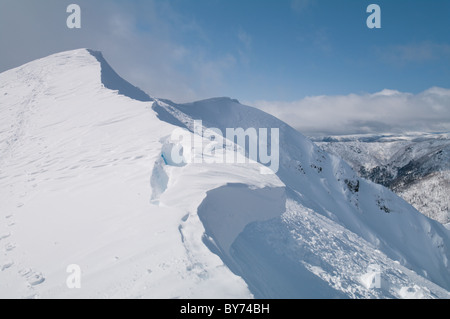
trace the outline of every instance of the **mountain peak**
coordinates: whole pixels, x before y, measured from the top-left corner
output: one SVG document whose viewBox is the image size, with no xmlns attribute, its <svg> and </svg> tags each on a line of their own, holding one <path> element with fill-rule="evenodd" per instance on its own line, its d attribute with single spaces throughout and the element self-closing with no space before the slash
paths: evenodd
<svg viewBox="0 0 450 319">
<path fill-rule="evenodd" d="M 61 87 L 61 82 L 66 83 L 65 89 L 68 86 L 80 89 L 82 86 L 89 89 L 101 85 L 106 88 L 117 92 L 118 94 L 126 96 L 132 99 L 145 102 L 154 100 L 150 96 L 118 75 L 108 63 L 100 51 L 96 51 L 89 49 L 83 48 L 58 53 L 33 61 L 17 68 L 5 72 L 0 75 L 7 77 L 12 76 L 17 79 L 24 79 L 26 74 L 31 78 L 38 79 L 43 83 L 47 83 L 47 86 L 55 88 Z"/>
<path fill-rule="evenodd" d="M 118 93 L 129 97 L 136 100 L 145 102 L 154 100 L 150 96 L 140 89 L 138 87 L 134 86 L 119 76 L 114 70 L 108 63 L 100 51 L 95 51 L 90 49 L 86 49 L 87 52 L 94 57 L 95 57 L 100 64 L 101 68 L 101 80 L 104 86 L 109 89 L 118 91 Z"/>
</svg>

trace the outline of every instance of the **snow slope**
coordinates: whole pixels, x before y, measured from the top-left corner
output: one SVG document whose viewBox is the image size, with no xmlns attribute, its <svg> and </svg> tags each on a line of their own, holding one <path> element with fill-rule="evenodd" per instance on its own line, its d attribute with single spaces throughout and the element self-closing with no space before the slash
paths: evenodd
<svg viewBox="0 0 450 319">
<path fill-rule="evenodd" d="M 181 123 L 187 123 L 189 119 L 201 119 L 206 127 L 214 127 L 224 131 L 228 127 L 241 127 L 245 129 L 252 127 L 273 128 L 280 128 L 280 169 L 276 174 L 286 186 L 288 202 L 292 201 L 301 207 L 300 210 L 311 209 L 315 213 L 326 217 L 356 234 L 392 259 L 415 270 L 422 275 L 428 274 L 429 278 L 436 275 L 433 280 L 448 288 L 448 244 L 448 232 L 441 225 L 424 217 L 387 189 L 358 178 L 346 163 L 324 152 L 299 133 L 281 121 L 256 109 L 239 104 L 236 100 L 217 98 L 209 100 L 180 105 L 168 102 L 157 101 L 155 108 L 162 118 L 174 123 L 176 118 Z M 433 263 L 438 267 L 431 271 Z M 268 294 L 257 295 L 262 298 Z M 168 115 L 172 115 L 172 121 Z M 285 281 L 291 281 L 290 277 Z M 300 293 L 299 297 L 305 297 Z"/>
<path fill-rule="evenodd" d="M 449 230 L 422 215 L 387 189 L 357 177 L 347 164 L 321 150 L 298 132 L 272 116 L 227 98 L 219 98 L 187 104 L 179 104 L 152 98 L 119 77 L 106 62 L 100 53 L 83 49 L 56 54 L 0 74 L 0 298 L 360 298 L 448 298 L 450 286 L 449 255 Z M 193 121 L 201 119 L 205 128 L 280 128 L 280 169 L 274 174 L 261 174 L 263 165 L 250 159 L 245 164 L 195 163 L 177 165 L 160 156 L 170 147 L 170 136 L 175 129 L 185 127 L 194 135 Z M 68 289 L 66 268 L 73 263 L 81 267 L 81 289 Z M 242 157 L 235 147 L 225 147 L 225 151 Z M 203 154 L 195 147 L 194 158 L 201 159 Z M 196 137 L 195 142 L 203 145 L 209 141 Z M 373 279 L 379 279 L 379 285 L 372 287 Z"/>
</svg>

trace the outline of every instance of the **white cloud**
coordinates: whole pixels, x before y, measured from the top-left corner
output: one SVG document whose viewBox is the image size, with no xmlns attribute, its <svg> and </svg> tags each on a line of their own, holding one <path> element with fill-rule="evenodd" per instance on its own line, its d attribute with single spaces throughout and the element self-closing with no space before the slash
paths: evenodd
<svg viewBox="0 0 450 319">
<path fill-rule="evenodd" d="M 444 131 L 450 131 L 450 89 L 438 88 L 432 88 L 419 94 L 404 93 L 387 89 L 374 94 L 366 94 L 360 95 L 354 94 L 339 96 L 319 96 L 307 97 L 299 101 L 289 102 L 258 101 L 251 104 L 285 121 L 306 135 L 337 135 L 341 134 L 401 132 L 425 131 L 429 132 Z"/>
<path fill-rule="evenodd" d="M 238 33 L 238 37 L 239 41 L 243 44 L 245 49 L 248 50 L 252 49 L 251 48 L 252 40 L 250 35 L 242 29 L 239 29 Z"/>
<path fill-rule="evenodd" d="M 292 0 L 291 3 L 291 7 L 294 11 L 298 13 L 302 13 L 313 4 L 314 0 Z"/>
<path fill-rule="evenodd" d="M 378 55 L 386 62 L 396 65 L 403 65 L 409 63 L 419 63 L 442 59 L 450 59 L 450 45 L 430 42 L 420 42 L 422 43 L 402 44 L 394 45 L 378 50 Z"/>
<path fill-rule="evenodd" d="M 241 28 L 240 28 L 237 35 L 240 45 L 238 49 L 238 55 L 240 59 L 240 61 L 243 65 L 247 65 L 251 62 L 250 61 L 249 55 L 252 49 L 252 37 L 246 32 Z"/>
</svg>

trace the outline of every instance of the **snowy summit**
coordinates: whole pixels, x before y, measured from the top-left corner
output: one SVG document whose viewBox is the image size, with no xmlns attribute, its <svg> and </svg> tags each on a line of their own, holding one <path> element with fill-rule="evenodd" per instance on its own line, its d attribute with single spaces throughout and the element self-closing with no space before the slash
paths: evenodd
<svg viewBox="0 0 450 319">
<path fill-rule="evenodd" d="M 82 49 L 52 55 L 0 74 L 0 297 L 13 298 L 449 298 L 450 282 L 450 232 L 440 224 L 424 216 L 388 189 L 358 177 L 346 163 L 320 149 L 301 134 L 277 118 L 228 98 L 219 98 L 184 104 L 153 98 L 118 76 L 99 52 Z M 207 145 L 212 140 L 203 132 L 214 127 L 225 133 L 228 128 L 279 129 L 279 168 L 271 174 L 261 174 L 270 167 L 257 158 L 251 158 L 231 141 L 223 144 L 223 153 L 247 159 L 228 164 L 213 160 L 220 152 L 212 153 L 209 160 L 174 163 L 171 158 L 173 132 L 182 129 L 197 143 Z M 77 265 L 81 271 L 80 287 L 74 288 L 67 283 L 72 265 Z M 195 147 L 191 158 L 204 159 L 202 148 Z M 183 149 L 180 154 L 186 155 L 190 150 Z M 194 127 L 201 120 L 202 128 Z"/>
</svg>

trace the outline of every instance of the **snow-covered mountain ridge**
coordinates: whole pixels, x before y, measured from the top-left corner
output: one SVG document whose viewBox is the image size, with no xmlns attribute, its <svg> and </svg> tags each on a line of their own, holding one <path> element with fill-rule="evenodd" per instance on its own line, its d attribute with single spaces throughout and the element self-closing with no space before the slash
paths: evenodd
<svg viewBox="0 0 450 319">
<path fill-rule="evenodd" d="M 83 49 L 56 54 L 0 74 L 0 275 L 0 297 L 81 298 L 133 297 L 138 298 L 404 298 L 410 297 L 448 298 L 450 286 L 450 234 L 442 225 L 427 218 L 386 188 L 359 178 L 345 162 L 323 151 L 302 135 L 275 117 L 227 98 L 219 98 L 185 104 L 150 97 L 115 74 L 100 54 Z M 169 145 L 172 132 L 182 127 L 194 134 L 192 127 L 195 120 L 201 120 L 205 128 L 278 128 L 280 132 L 280 166 L 276 174 L 261 174 L 262 164 L 250 160 L 243 164 L 195 163 L 172 165 L 161 157 Z M 82 269 L 81 289 L 68 289 L 66 266 L 77 264 Z M 372 280 L 379 276 L 380 286 L 372 287 Z M 241 155 L 233 146 L 223 150 Z M 380 273 L 370 272 L 375 264 Z M 200 158 L 205 155 L 200 152 L 193 155 Z M 199 143 L 209 143 L 204 137 Z"/>
</svg>

